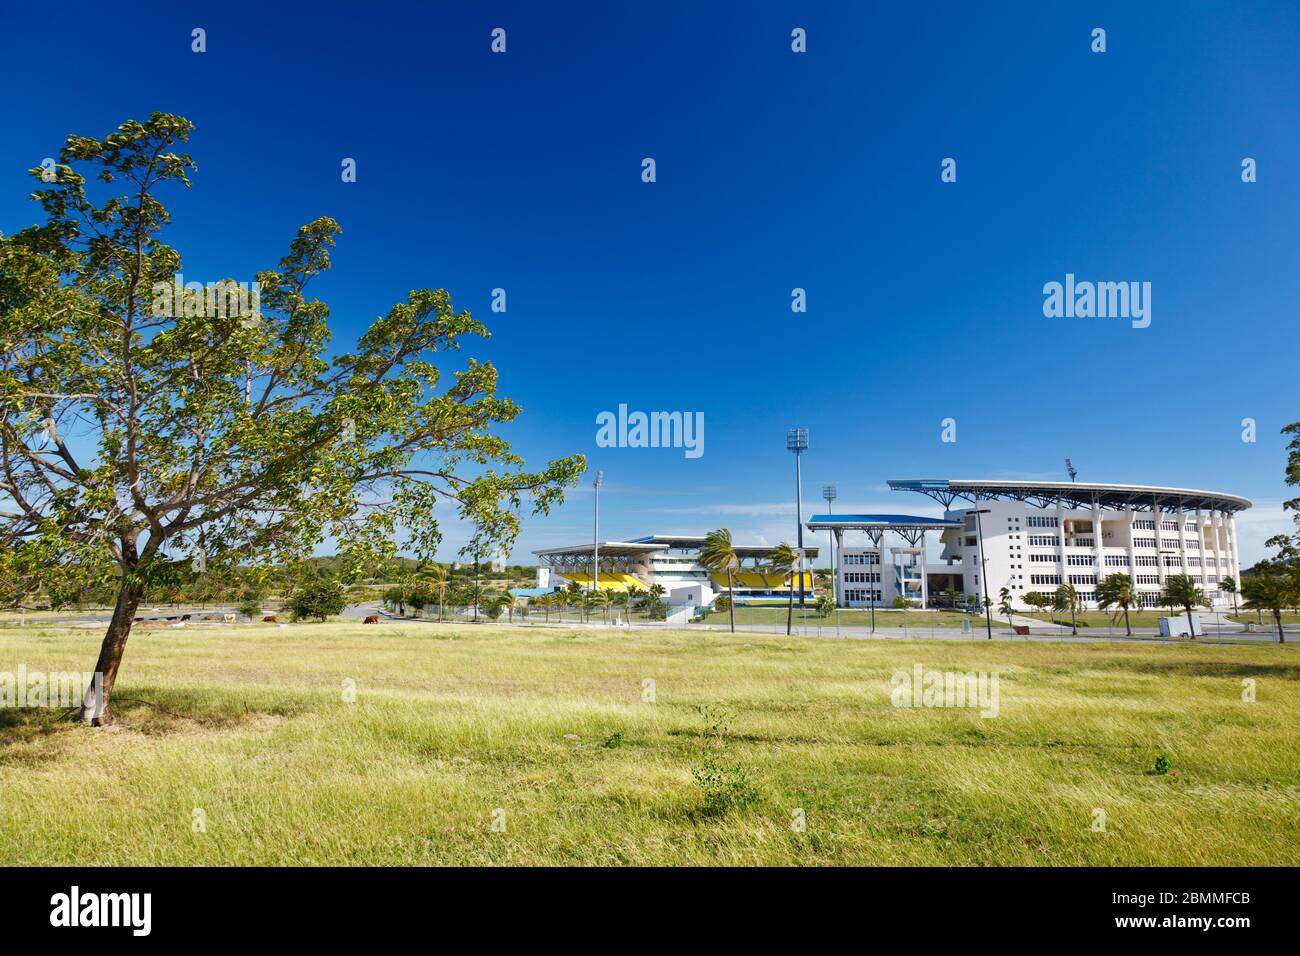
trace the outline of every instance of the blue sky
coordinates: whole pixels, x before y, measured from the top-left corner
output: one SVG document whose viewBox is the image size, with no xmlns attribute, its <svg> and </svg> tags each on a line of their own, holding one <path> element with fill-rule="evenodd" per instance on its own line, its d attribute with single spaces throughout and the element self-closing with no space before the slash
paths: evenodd
<svg viewBox="0 0 1300 956">
<path fill-rule="evenodd" d="M 333 308 L 336 342 L 343 346 L 412 287 L 442 287 L 493 328 L 494 338 L 469 352 L 500 366 L 503 390 L 526 410 L 507 433 L 530 462 L 580 451 L 606 473 L 601 525 L 608 538 L 729 527 L 742 541 L 793 537 L 793 464 L 783 445 L 787 426 L 809 427 L 805 498 L 836 481 L 840 510 L 935 511 L 927 499 L 884 490 L 885 479 L 904 477 L 1063 478 L 1063 456 L 1072 456 L 1083 480 L 1188 486 L 1244 494 L 1258 505 L 1239 519 L 1246 561 L 1262 556 L 1262 539 L 1285 528 L 1282 424 L 1300 418 L 1294 369 L 1300 274 L 1297 264 L 1300 7 L 1290 3 L 1129 4 L 597 3 L 222 4 L 108 6 L 28 5 L 7 10 L 0 51 L 10 81 L 0 91 L 0 228 L 8 233 L 38 220 L 25 171 L 56 152 L 68 132 L 102 136 L 123 120 L 161 109 L 196 122 L 194 189 L 167 196 L 188 278 L 244 277 L 276 263 L 299 225 L 326 214 L 343 224 L 333 272 L 315 289 Z M 1082 279 L 1152 283 L 1152 325 L 1136 330 L 1124 319 L 1044 318 L 1042 286 L 1070 272 Z M 705 454 L 690 460 L 678 449 L 598 449 L 595 416 L 618 408 L 704 412 Z M 591 535 L 589 487 L 549 518 L 529 521 L 514 556 Z M 790 312 L 792 288 L 807 289 L 807 313 Z M 790 51 L 792 28 L 806 28 L 808 53 Z M 1242 158 L 1258 161 L 1258 183 L 1241 182 Z M 1107 53 L 1090 52 L 1092 28 L 1107 30 Z M 507 53 L 489 52 L 494 27 L 507 30 Z M 939 181 L 944 157 L 957 159 L 957 183 Z M 341 182 L 342 158 L 357 159 L 358 182 Z M 208 52 L 191 53 L 192 28 L 206 29 Z M 489 312 L 495 287 L 507 290 L 508 312 Z M 642 158 L 656 159 L 657 183 L 641 182 Z M 941 442 L 941 420 L 957 419 L 957 442 Z M 1244 417 L 1258 421 L 1258 442 L 1240 440 Z M 447 557 L 466 536 L 449 523 Z"/>
</svg>

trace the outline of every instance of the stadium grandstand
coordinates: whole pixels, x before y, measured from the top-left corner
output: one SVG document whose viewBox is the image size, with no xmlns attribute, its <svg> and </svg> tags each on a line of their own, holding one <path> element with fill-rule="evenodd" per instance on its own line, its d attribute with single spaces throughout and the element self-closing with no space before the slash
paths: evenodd
<svg viewBox="0 0 1300 956">
<path fill-rule="evenodd" d="M 699 562 L 705 536 L 655 535 L 628 541 L 603 541 L 534 551 L 538 559 L 537 588 L 561 589 L 573 582 L 586 591 L 595 587 L 614 591 L 643 590 L 659 585 L 666 604 L 708 606 L 728 590 L 727 575 L 709 571 Z M 813 573 L 784 573 L 770 569 L 772 547 L 765 545 L 735 545 L 735 551 L 741 567 L 733 573 L 733 591 L 736 604 L 787 603 L 794 588 L 794 598 L 814 599 Z M 817 547 L 803 549 L 808 563 L 818 556 Z"/>
</svg>

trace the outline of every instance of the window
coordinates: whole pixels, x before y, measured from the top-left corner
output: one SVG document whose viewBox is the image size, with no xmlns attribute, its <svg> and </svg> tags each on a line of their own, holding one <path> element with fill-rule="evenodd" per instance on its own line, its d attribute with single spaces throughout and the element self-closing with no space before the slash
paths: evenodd
<svg viewBox="0 0 1300 956">
<path fill-rule="evenodd" d="M 1038 585 L 1058 585 L 1062 582 L 1060 575 L 1052 574 L 1043 574 L 1039 575 L 1031 575 L 1031 584 Z"/>
<path fill-rule="evenodd" d="M 1182 564 L 1180 557 L 1175 555 L 1163 555 L 1163 563 L 1165 567 L 1180 568 Z"/>
<path fill-rule="evenodd" d="M 845 584 L 881 583 L 880 572 L 845 572 L 844 577 Z"/>
<path fill-rule="evenodd" d="M 1136 583 L 1140 585 L 1159 585 L 1159 579 L 1158 575 L 1136 575 Z"/>
<path fill-rule="evenodd" d="M 1069 575 L 1069 583 L 1077 585 L 1090 585 L 1095 586 L 1098 582 L 1095 574 L 1092 575 Z"/>
<path fill-rule="evenodd" d="M 1056 535 L 1032 535 L 1028 537 L 1028 541 L 1031 546 L 1035 546 L 1056 547 L 1060 545 L 1060 537 Z"/>
<path fill-rule="evenodd" d="M 1133 545 L 1138 548 L 1156 548 L 1156 539 L 1152 538 L 1134 538 Z"/>
<path fill-rule="evenodd" d="M 1177 531 L 1179 526 L 1177 521 L 1170 521 L 1166 520 L 1160 522 L 1160 530 L 1165 531 Z"/>
<path fill-rule="evenodd" d="M 1054 528 L 1059 526 L 1057 517 L 1053 516 L 1028 516 L 1026 519 L 1026 526 L 1031 527 L 1050 528 Z"/>
<path fill-rule="evenodd" d="M 1136 530 L 1155 530 L 1155 524 L 1153 520 L 1135 520 L 1131 526 Z"/>
<path fill-rule="evenodd" d="M 880 557 L 878 553 L 867 553 L 865 554 L 847 554 L 843 555 L 843 563 L 846 565 L 878 565 L 880 562 Z"/>
<path fill-rule="evenodd" d="M 1030 562 L 1045 563 L 1058 563 L 1058 557 L 1053 554 L 1030 554 L 1029 557 Z"/>
<path fill-rule="evenodd" d="M 1105 555 L 1105 562 L 1106 566 L 1115 567 L 1128 567 L 1129 561 L 1127 555 Z"/>
<path fill-rule="evenodd" d="M 1134 561 L 1136 566 L 1147 567 L 1153 567 L 1158 565 L 1158 557 L 1154 556 L 1135 556 Z"/>
<path fill-rule="evenodd" d="M 1095 566 L 1095 558 L 1091 555 L 1067 555 L 1067 562 L 1069 566 L 1086 566 L 1090 567 Z"/>
</svg>

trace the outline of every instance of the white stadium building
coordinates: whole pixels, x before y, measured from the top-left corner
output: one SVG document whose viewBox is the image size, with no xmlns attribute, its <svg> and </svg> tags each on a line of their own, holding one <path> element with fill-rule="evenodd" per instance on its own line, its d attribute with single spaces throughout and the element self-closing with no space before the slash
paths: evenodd
<svg viewBox="0 0 1300 956">
<path fill-rule="evenodd" d="M 926 494 L 944 507 L 949 526 L 942 529 L 937 563 L 925 565 L 929 594 L 951 587 L 968 595 L 997 599 L 1002 587 L 1009 589 L 1016 607 L 1025 607 L 1023 596 L 1033 591 L 1050 594 L 1062 583 L 1074 585 L 1086 607 L 1094 607 L 1096 583 L 1111 572 L 1131 575 L 1146 606 L 1156 606 L 1167 577 L 1186 574 L 1218 605 L 1229 601 L 1218 585 L 1225 576 L 1241 580 L 1234 514 L 1252 506 L 1249 500 L 1229 494 L 1180 488 L 1067 482 L 968 480 L 889 480 L 890 489 Z"/>
<path fill-rule="evenodd" d="M 962 603 L 987 596 L 996 602 L 1005 586 L 1017 608 L 1027 608 L 1024 597 L 1032 591 L 1050 595 L 1062 584 L 1073 584 L 1085 607 L 1096 607 L 1096 584 L 1108 574 L 1125 572 L 1133 578 L 1145 606 L 1155 607 L 1168 576 L 1188 575 L 1216 606 L 1231 602 L 1218 585 L 1226 576 L 1241 580 L 1234 514 L 1251 506 L 1250 500 L 1228 494 L 1167 487 L 1067 482 L 940 479 L 888 481 L 890 489 L 924 494 L 943 506 L 943 517 L 896 514 L 824 514 L 811 516 L 805 526 L 813 535 L 828 534 L 836 604 L 842 607 L 891 607 L 901 598 L 914 608 L 944 606 L 956 592 Z M 640 590 L 659 584 L 668 604 L 707 607 L 727 588 L 727 576 L 711 572 L 699 563 L 704 536 L 656 535 L 629 541 L 604 541 L 538 551 L 538 590 L 549 590 L 575 583 L 584 589 Z M 771 546 L 736 546 L 741 566 L 733 577 L 737 604 L 786 603 L 793 586 L 796 599 L 813 600 L 812 575 L 781 574 L 767 569 Z M 818 555 L 818 547 L 803 548 L 810 567 Z"/>
</svg>

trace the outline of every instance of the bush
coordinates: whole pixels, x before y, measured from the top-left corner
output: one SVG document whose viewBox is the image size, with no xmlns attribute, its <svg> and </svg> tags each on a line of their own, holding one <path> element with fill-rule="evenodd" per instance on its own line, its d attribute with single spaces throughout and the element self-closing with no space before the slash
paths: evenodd
<svg viewBox="0 0 1300 956">
<path fill-rule="evenodd" d="M 1158 775 L 1163 775 L 1168 773 L 1171 768 L 1171 763 L 1169 759 L 1166 755 L 1162 754 L 1155 758 L 1154 773 Z"/>
<path fill-rule="evenodd" d="M 323 622 L 329 617 L 341 613 L 346 605 L 343 586 L 337 579 L 327 575 L 320 575 L 298 586 L 291 595 L 288 606 L 294 621 L 312 618 Z"/>
<path fill-rule="evenodd" d="M 705 753 L 699 765 L 692 772 L 694 779 L 703 792 L 703 811 L 709 814 L 720 814 L 732 809 L 739 809 L 754 803 L 758 797 L 758 792 L 743 769 L 737 766 L 724 764 L 716 755 Z"/>
<path fill-rule="evenodd" d="M 240 601 L 237 606 L 237 612 L 247 617 L 251 620 L 260 616 L 262 612 L 262 602 L 260 598 L 254 595 L 246 594 Z"/>
</svg>

